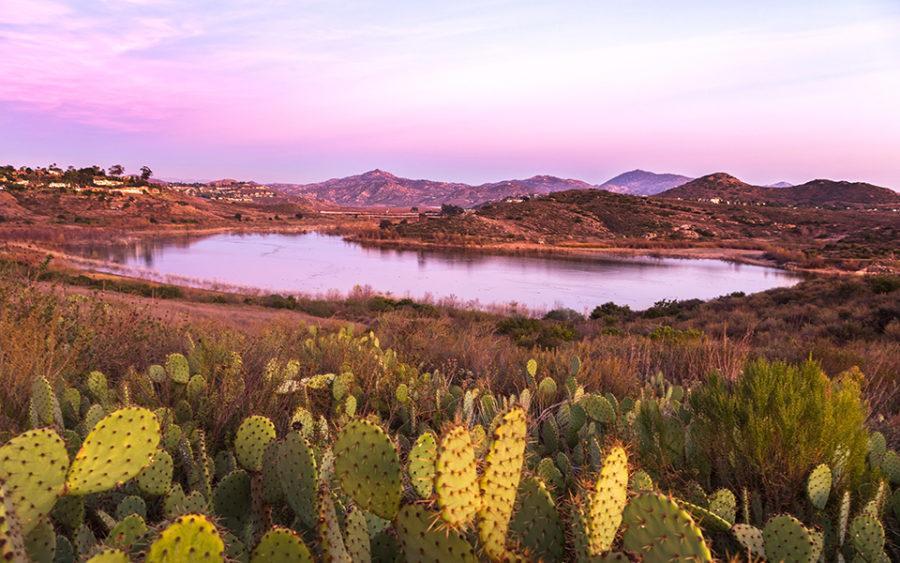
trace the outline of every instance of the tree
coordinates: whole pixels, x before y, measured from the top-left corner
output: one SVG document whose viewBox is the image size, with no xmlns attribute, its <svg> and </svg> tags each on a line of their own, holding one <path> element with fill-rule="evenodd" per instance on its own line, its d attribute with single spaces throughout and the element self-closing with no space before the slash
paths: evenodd
<svg viewBox="0 0 900 563">
<path fill-rule="evenodd" d="M 140 173 L 140 178 L 145 181 L 149 180 L 152 175 L 152 170 L 147 166 L 142 166 L 140 169 L 141 175 Z"/>
<path fill-rule="evenodd" d="M 124 166 L 120 164 L 117 164 L 112 166 L 108 169 L 108 173 L 113 176 L 120 176 L 125 172 Z"/>
</svg>

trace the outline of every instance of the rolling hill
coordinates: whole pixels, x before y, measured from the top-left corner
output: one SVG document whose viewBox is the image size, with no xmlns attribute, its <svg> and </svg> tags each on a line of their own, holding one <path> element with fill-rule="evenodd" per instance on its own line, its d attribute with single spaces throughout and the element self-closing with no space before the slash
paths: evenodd
<svg viewBox="0 0 900 563">
<path fill-rule="evenodd" d="M 659 193 L 656 197 L 662 198 L 729 203 L 807 207 L 831 207 L 829 208 L 900 206 L 900 195 L 892 190 L 866 183 L 828 180 L 821 179 L 794 186 L 777 188 L 751 185 L 725 173 L 715 173 L 691 181 L 683 185 Z"/>
<path fill-rule="evenodd" d="M 635 195 L 653 195 L 680 186 L 692 180 L 688 177 L 675 174 L 659 174 L 637 169 L 619 175 L 600 185 L 599 188 L 616 193 Z"/>
</svg>

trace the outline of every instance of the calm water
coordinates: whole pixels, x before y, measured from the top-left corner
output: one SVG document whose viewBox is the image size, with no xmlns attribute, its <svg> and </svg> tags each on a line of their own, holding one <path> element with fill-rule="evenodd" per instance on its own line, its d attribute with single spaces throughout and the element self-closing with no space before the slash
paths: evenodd
<svg viewBox="0 0 900 563">
<path fill-rule="evenodd" d="M 144 243 L 126 248 L 84 248 L 79 253 L 119 264 L 133 275 L 203 286 L 216 284 L 257 288 L 282 293 L 326 294 L 335 290 L 345 294 L 357 286 L 368 286 L 380 293 L 389 293 L 398 297 L 454 297 L 465 302 L 476 301 L 482 305 L 515 303 L 540 310 L 563 306 L 586 312 L 601 303 L 610 301 L 643 309 L 662 299 L 710 298 L 738 291 L 749 293 L 796 283 L 799 277 L 776 269 L 711 260 L 641 258 L 606 260 L 578 260 L 559 258 L 484 255 L 478 253 L 400 250 L 368 248 L 332 236 L 313 234 L 223 234 L 202 238 Z"/>
</svg>

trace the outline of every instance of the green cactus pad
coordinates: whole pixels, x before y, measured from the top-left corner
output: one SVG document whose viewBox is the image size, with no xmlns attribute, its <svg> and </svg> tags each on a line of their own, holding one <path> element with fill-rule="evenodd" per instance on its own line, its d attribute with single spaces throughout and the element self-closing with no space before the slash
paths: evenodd
<svg viewBox="0 0 900 563">
<path fill-rule="evenodd" d="M 30 422 L 33 428 L 49 426 L 53 426 L 59 429 L 63 428 L 62 410 L 50 384 L 45 377 L 40 377 L 33 382 L 29 408 Z"/>
<path fill-rule="evenodd" d="M 548 404 L 555 400 L 558 393 L 558 389 L 556 381 L 549 377 L 544 377 L 539 383 L 537 391 L 537 398 L 544 404 Z"/>
<path fill-rule="evenodd" d="M 434 478 L 436 470 L 436 462 L 438 451 L 437 442 L 433 433 L 427 432 L 420 435 L 411 449 L 408 455 L 407 471 L 413 490 L 420 499 L 429 499 L 433 493 Z"/>
<path fill-rule="evenodd" d="M 469 432 L 462 426 L 455 426 L 443 437 L 436 466 L 435 487 L 440 514 L 444 522 L 454 527 L 464 526 L 472 520 L 480 507 L 481 503 L 474 449 Z"/>
<path fill-rule="evenodd" d="M 624 549 L 642 556 L 644 561 L 672 561 L 677 560 L 712 561 L 712 556 L 700 530 L 694 523 L 690 515 L 679 507 L 671 498 L 655 493 L 641 493 L 634 497 L 625 508 L 623 516 L 624 527 L 623 544 Z"/>
<path fill-rule="evenodd" d="M 220 481 L 214 491 L 212 501 L 214 512 L 222 519 L 221 524 L 235 535 L 239 535 L 246 523 L 251 511 L 251 477 L 245 470 L 235 470 Z"/>
<path fill-rule="evenodd" d="M 98 492 L 110 489 L 127 481 L 139 474 L 142 469 L 151 463 L 160 441 L 160 426 L 154 413 L 144 408 L 129 407 L 115 411 L 101 420 L 90 433 L 71 464 L 66 482 L 67 494 L 81 495 Z"/>
<path fill-rule="evenodd" d="M 557 496 L 561 495 L 566 489 L 566 484 L 564 476 L 555 463 L 551 458 L 545 457 L 537 464 L 536 473 L 540 478 L 544 484 L 548 486 Z"/>
<path fill-rule="evenodd" d="M 137 474 L 136 481 L 137 485 L 141 492 L 149 496 L 160 496 L 166 493 L 171 485 L 174 468 L 174 463 L 170 454 L 164 450 L 157 450 L 154 454 L 151 463 Z"/>
<path fill-rule="evenodd" d="M 370 537 L 365 516 L 359 508 L 354 506 L 345 516 L 345 545 L 352 561 L 355 563 L 371 563 L 371 546 Z"/>
<path fill-rule="evenodd" d="M 526 371 L 531 378 L 535 378 L 537 373 L 538 365 L 536 360 L 532 358 L 526 362 Z"/>
<path fill-rule="evenodd" d="M 770 561 L 783 561 L 787 563 L 799 562 L 814 563 L 818 558 L 812 532 L 803 525 L 799 520 L 789 515 L 780 515 L 772 518 L 767 522 L 763 530 L 763 537 L 766 556 Z"/>
<path fill-rule="evenodd" d="M 206 396 L 207 392 L 207 380 L 201 375 L 198 374 L 191 377 L 188 382 L 186 389 L 189 400 L 196 403 Z"/>
<path fill-rule="evenodd" d="M 120 549 L 112 548 L 105 548 L 86 560 L 86 563 L 130 563 L 130 559 L 126 553 Z"/>
<path fill-rule="evenodd" d="M 588 536 L 589 552 L 593 555 L 599 555 L 610 550 L 621 522 L 627 498 L 628 488 L 628 461 L 626 451 L 620 446 L 615 446 L 610 449 L 606 456 L 589 502 L 588 513 Z"/>
<path fill-rule="evenodd" d="M 85 383 L 89 393 L 95 400 L 102 404 L 107 404 L 109 391 L 106 377 L 101 371 L 91 371 L 86 377 Z"/>
<path fill-rule="evenodd" d="M 711 510 L 684 500 L 678 499 L 678 503 L 690 513 L 698 525 L 705 529 L 713 531 L 726 532 L 730 530 L 734 521 L 729 521 Z"/>
<path fill-rule="evenodd" d="M 84 522 L 85 509 L 83 497 L 73 496 L 65 496 L 58 499 L 51 513 L 53 520 L 71 532 L 77 530 Z"/>
<path fill-rule="evenodd" d="M 42 518 L 25 537 L 25 550 L 30 560 L 34 563 L 52 563 L 55 555 L 56 545 L 56 535 L 52 525 L 47 518 Z"/>
<path fill-rule="evenodd" d="M 326 561 L 337 563 L 351 563 L 350 556 L 346 548 L 334 504 L 333 497 L 326 483 L 324 481 L 319 488 L 317 500 L 318 504 L 318 514 L 317 529 L 320 545 L 320 549 Z"/>
<path fill-rule="evenodd" d="M 882 472 L 892 485 L 900 485 L 900 455 L 896 452 L 892 450 L 887 450 L 882 457 L 881 466 Z"/>
<path fill-rule="evenodd" d="M 205 516 L 198 514 L 188 514 L 179 518 L 172 524 L 163 530 L 159 537 L 151 546 L 145 561 L 147 563 L 180 563 L 187 561 L 224 562 L 224 543 L 216 528 Z"/>
<path fill-rule="evenodd" d="M 174 382 L 180 384 L 186 384 L 189 382 L 190 372 L 189 362 L 185 356 L 179 353 L 172 353 L 167 356 L 165 370 L 169 378 Z"/>
<path fill-rule="evenodd" d="M 559 427 L 553 416 L 544 420 L 541 426 L 541 440 L 543 444 L 545 453 L 552 454 L 559 451 L 562 439 Z"/>
<path fill-rule="evenodd" d="M 360 507 L 386 519 L 392 519 L 398 511 L 402 492 L 401 467 L 399 456 L 394 445 L 381 427 L 367 420 L 353 420 L 342 429 L 333 447 L 335 458 L 335 471 L 343 491 L 351 497 Z"/>
<path fill-rule="evenodd" d="M 97 543 L 96 538 L 90 528 L 85 524 L 84 524 L 78 528 L 73 537 L 73 542 L 77 555 L 82 558 L 86 558 L 88 554 L 94 547 Z"/>
<path fill-rule="evenodd" d="M 472 547 L 454 530 L 442 530 L 434 525 L 436 517 L 431 515 L 421 505 L 406 505 L 399 512 L 395 521 L 395 525 L 407 563 L 417 563 L 476 562 L 477 560 Z"/>
<path fill-rule="evenodd" d="M 110 546 L 129 551 L 148 534 L 149 529 L 144 520 L 139 514 L 130 514 L 119 522 L 111 529 L 105 542 Z"/>
<path fill-rule="evenodd" d="M 318 478 L 315 458 L 312 449 L 300 432 L 295 431 L 288 434 L 283 442 L 279 444 L 278 452 L 277 471 L 285 499 L 295 514 L 307 527 L 311 528 L 315 526 L 316 491 Z"/>
<path fill-rule="evenodd" d="M 811 504 L 820 511 L 824 509 L 829 497 L 832 485 L 832 472 L 828 465 L 824 464 L 820 464 L 811 472 L 807 480 L 806 488 L 807 496 Z"/>
<path fill-rule="evenodd" d="M 69 461 L 64 442 L 55 431 L 48 429 L 41 429 L 28 431 L 13 438 L 0 448 L 0 479 L 4 484 L 8 501 L 14 507 L 22 535 L 27 535 L 40 520 L 50 512 L 64 488 L 66 471 L 69 467 Z"/>
<path fill-rule="evenodd" d="M 638 470 L 633 473 L 630 480 L 630 488 L 634 491 L 650 491 L 654 489 L 654 484 L 652 479 L 646 471 Z"/>
<path fill-rule="evenodd" d="M 155 383 L 163 383 L 166 379 L 167 376 L 165 368 L 161 365 L 157 364 L 152 364 L 147 369 L 147 375 L 150 380 Z"/>
<path fill-rule="evenodd" d="M 116 517 L 118 520 L 122 520 L 128 516 L 134 514 L 141 516 L 142 518 L 146 518 L 147 512 L 147 507 L 145 502 L 141 497 L 134 495 L 129 495 L 122 499 L 117 506 L 116 511 Z"/>
<path fill-rule="evenodd" d="M 517 494 L 516 507 L 510 525 L 511 536 L 524 548 L 527 555 L 548 563 L 560 561 L 564 558 L 565 539 L 564 530 L 556 507 L 552 497 L 542 481 L 534 476 L 522 480 Z"/>
<path fill-rule="evenodd" d="M 595 394 L 587 394 L 579 400 L 578 404 L 584 411 L 588 417 L 594 421 L 606 424 L 610 424 L 615 422 L 616 416 L 615 409 L 604 396 Z"/>
<path fill-rule="evenodd" d="M 520 480 L 524 458 L 527 432 L 525 411 L 520 408 L 514 408 L 502 416 L 501 422 L 494 431 L 491 445 L 485 460 L 485 467 L 480 482 L 480 490 L 482 502 L 478 512 L 478 528 L 480 541 L 486 554 L 494 560 L 503 560 L 507 555 L 506 538 Z"/>
<path fill-rule="evenodd" d="M 300 537 L 292 530 L 281 527 L 275 527 L 266 532 L 253 550 L 250 559 L 250 563 L 301 563 L 313 563 L 312 554 Z"/>
<path fill-rule="evenodd" d="M 284 495 L 280 478 L 278 472 L 278 464 L 280 456 L 280 447 L 283 443 L 278 441 L 273 441 L 268 444 L 263 455 L 263 461 L 261 473 L 261 479 L 263 499 L 267 504 L 273 505 L 279 503 L 284 499 Z"/>
<path fill-rule="evenodd" d="M 764 542 L 763 531 L 756 527 L 748 524 L 735 524 L 731 530 L 735 538 L 754 558 L 765 559 L 766 555 Z"/>
<path fill-rule="evenodd" d="M 737 500 L 733 492 L 727 489 L 720 489 L 709 495 L 709 503 L 708 507 L 709 511 L 716 515 L 727 523 L 729 528 L 735 523 L 737 510 Z"/>
<path fill-rule="evenodd" d="M 271 420 L 263 416 L 255 415 L 244 419 L 238 428 L 234 442 L 236 458 L 240 465 L 249 471 L 261 471 L 263 454 L 267 445 L 277 437 L 275 427 Z"/>
<path fill-rule="evenodd" d="M 163 513 L 167 518 L 171 518 L 181 513 L 186 497 L 180 484 L 176 483 L 169 488 L 163 501 Z"/>
<path fill-rule="evenodd" d="M 850 524 L 849 531 L 849 537 L 852 544 L 856 550 L 865 560 L 870 562 L 879 561 L 884 548 L 885 538 L 885 531 L 882 525 L 877 519 L 870 515 L 863 514 L 854 518 Z"/>
</svg>

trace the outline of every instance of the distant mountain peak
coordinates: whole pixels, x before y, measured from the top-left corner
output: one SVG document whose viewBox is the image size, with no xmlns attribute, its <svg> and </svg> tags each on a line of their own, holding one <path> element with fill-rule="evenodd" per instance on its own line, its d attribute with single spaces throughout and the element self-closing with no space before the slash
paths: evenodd
<svg viewBox="0 0 900 563">
<path fill-rule="evenodd" d="M 602 189 L 613 192 L 635 195 L 653 195 L 683 184 L 691 180 L 691 178 L 675 174 L 660 174 L 639 169 L 635 169 L 619 175 L 598 186 Z"/>
</svg>

